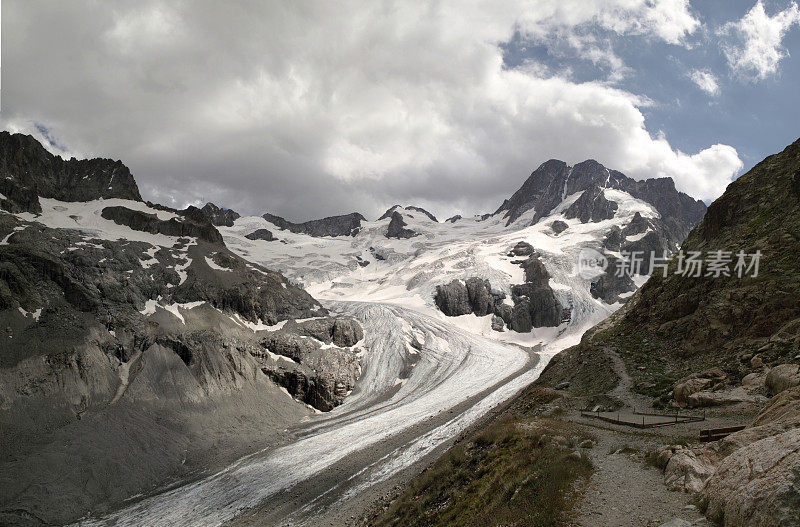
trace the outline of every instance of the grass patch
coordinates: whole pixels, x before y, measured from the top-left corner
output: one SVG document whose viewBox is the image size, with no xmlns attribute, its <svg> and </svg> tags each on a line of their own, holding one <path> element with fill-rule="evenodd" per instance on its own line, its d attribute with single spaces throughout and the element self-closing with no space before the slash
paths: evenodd
<svg viewBox="0 0 800 527">
<path fill-rule="evenodd" d="M 457 445 L 410 483 L 406 490 L 384 514 L 371 524 L 379 526 L 565 526 L 571 508 L 578 496 L 577 483 L 588 478 L 593 470 L 586 454 L 577 455 L 572 449 L 553 440 L 554 436 L 590 438 L 587 434 L 562 422 L 545 419 L 530 421 L 515 414 L 507 414 L 467 440 Z"/>
</svg>

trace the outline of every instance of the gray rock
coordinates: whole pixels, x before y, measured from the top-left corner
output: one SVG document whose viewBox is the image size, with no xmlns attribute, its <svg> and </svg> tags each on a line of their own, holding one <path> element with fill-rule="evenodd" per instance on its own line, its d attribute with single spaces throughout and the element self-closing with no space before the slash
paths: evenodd
<svg viewBox="0 0 800 527">
<path fill-rule="evenodd" d="M 244 236 L 248 239 L 252 240 L 273 241 L 275 240 L 273 233 L 267 229 L 262 228 L 255 231 Z"/>
<path fill-rule="evenodd" d="M 650 223 L 647 219 L 643 218 L 639 212 L 636 212 L 633 217 L 631 221 L 625 227 L 622 231 L 623 236 L 628 236 L 637 235 L 643 233 L 654 226 Z"/>
<path fill-rule="evenodd" d="M 270 333 L 262 338 L 261 345 L 272 353 L 290 358 L 294 362 L 276 361 L 264 354 L 259 356 L 263 370 L 273 381 L 282 386 L 294 397 L 322 411 L 329 411 L 342 402 L 347 393 L 354 387 L 361 370 L 357 356 L 352 350 L 337 348 L 322 349 L 319 340 L 291 332 L 296 330 L 314 333 L 321 331 L 332 331 L 335 335 L 332 340 L 340 342 L 356 342 L 355 327 L 360 333 L 361 329 L 353 320 L 342 320 L 342 325 L 337 326 L 338 320 L 326 319 L 320 324 L 308 324 L 309 320 L 291 328 L 288 323 L 281 330 Z M 321 335 L 331 341 L 330 335 Z"/>
<path fill-rule="evenodd" d="M 618 206 L 615 202 L 607 200 L 604 196 L 603 189 L 597 186 L 591 186 L 571 205 L 564 211 L 564 216 L 569 219 L 577 218 L 583 223 L 600 221 L 613 218 Z"/>
<path fill-rule="evenodd" d="M 631 277 L 626 273 L 618 273 L 617 269 L 619 260 L 615 257 L 611 256 L 607 256 L 608 264 L 603 273 L 590 284 L 590 294 L 596 299 L 600 299 L 609 304 L 624 301 L 621 297 L 622 294 L 635 291 L 636 287 Z"/>
<path fill-rule="evenodd" d="M 530 256 L 534 254 L 534 248 L 528 243 L 523 241 L 519 241 L 509 252 L 509 256 Z"/>
<path fill-rule="evenodd" d="M 622 230 L 618 226 L 613 225 L 607 234 L 603 242 L 603 247 L 608 250 L 613 251 L 620 251 L 624 239 L 622 234 Z"/>
<path fill-rule="evenodd" d="M 449 223 L 454 223 L 459 220 L 463 218 L 462 217 L 461 215 L 455 215 L 446 219 L 445 221 Z"/>
<path fill-rule="evenodd" d="M 625 191 L 634 197 L 650 203 L 661 215 L 661 228 L 671 246 L 682 241 L 693 227 L 704 217 L 706 207 L 702 202 L 676 190 L 671 178 L 660 178 L 641 181 L 636 181 L 619 172 L 607 169 L 594 160 L 587 160 L 570 168 L 566 163 L 556 160 L 549 160 L 536 169 L 517 192 L 497 209 L 494 215 L 502 213 L 507 220 L 507 225 L 512 223 L 528 210 L 535 210 L 530 224 L 535 223 L 548 214 L 562 201 L 562 197 L 586 190 L 591 187 L 612 188 Z"/>
<path fill-rule="evenodd" d="M 406 224 L 399 212 L 395 211 L 391 213 L 391 219 L 389 223 L 386 235 L 387 238 L 396 238 L 400 239 L 404 238 L 406 239 L 419 235 L 415 231 L 405 228 Z"/>
<path fill-rule="evenodd" d="M 3 131 L 0 135 L 0 193 L 8 198 L 4 209 L 13 211 L 42 212 L 35 195 L 65 201 L 87 201 L 102 198 L 119 198 L 141 201 L 141 196 L 136 183 L 128 168 L 119 161 L 104 159 L 78 160 L 74 158 L 66 160 L 52 154 L 30 135 L 13 134 Z"/>
<path fill-rule="evenodd" d="M 496 314 L 492 316 L 491 325 L 492 330 L 499 332 L 503 332 L 505 329 L 505 323 L 503 319 Z"/>
<path fill-rule="evenodd" d="M 231 209 L 221 208 L 214 204 L 209 202 L 200 209 L 208 218 L 214 226 L 223 226 L 232 227 L 236 219 L 240 218 L 239 214 Z"/>
<path fill-rule="evenodd" d="M 199 209 L 191 206 L 184 211 L 180 211 L 181 219 L 172 218 L 168 220 L 161 220 L 156 215 L 120 206 L 105 207 L 101 213 L 102 217 L 113 221 L 118 224 L 127 226 L 135 230 L 157 234 L 163 234 L 168 236 L 189 237 L 195 237 L 213 243 L 222 244 L 222 236 Z"/>
<path fill-rule="evenodd" d="M 564 231 L 569 227 L 567 223 L 560 220 L 556 220 L 551 223 L 551 227 L 555 234 L 559 234 Z"/>
<path fill-rule="evenodd" d="M 770 395 L 775 395 L 792 387 L 800 385 L 800 365 L 794 364 L 781 364 L 770 369 L 765 380 L 765 385 Z"/>
<path fill-rule="evenodd" d="M 454 281 L 448 284 L 437 286 L 434 298 L 435 303 L 439 310 L 448 316 L 459 316 L 472 313 L 472 307 L 469 301 L 469 295 L 465 284 L 460 281 Z"/>
<path fill-rule="evenodd" d="M 423 214 L 434 222 L 438 222 L 435 216 L 421 207 L 414 206 L 412 205 L 403 207 L 399 205 L 395 205 L 386 210 L 387 211 L 376 221 L 380 221 L 384 219 L 391 218 L 395 212 L 402 208 L 422 213 Z M 446 221 L 454 220 L 451 222 L 455 222 L 454 218 L 460 219 L 462 217 L 457 215 L 450 218 Z"/>
<path fill-rule="evenodd" d="M 692 527 L 692 523 L 690 521 L 679 518 L 674 518 L 658 526 L 660 527 Z"/>
<path fill-rule="evenodd" d="M 278 216 L 266 213 L 261 216 L 283 230 L 288 230 L 294 233 L 301 233 L 317 237 L 330 236 L 334 237 L 339 236 L 353 236 L 358 233 L 361 227 L 361 222 L 367 221 L 361 214 L 353 212 L 349 214 L 326 217 L 326 218 L 299 223 L 290 222 Z"/>
</svg>

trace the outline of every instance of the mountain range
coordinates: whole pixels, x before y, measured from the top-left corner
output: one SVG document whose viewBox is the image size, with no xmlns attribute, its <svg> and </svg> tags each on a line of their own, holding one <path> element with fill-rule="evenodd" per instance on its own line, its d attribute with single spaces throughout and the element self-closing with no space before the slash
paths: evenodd
<svg viewBox="0 0 800 527">
<path fill-rule="evenodd" d="M 319 439 L 319 458 L 341 462 L 348 449 L 331 449 L 323 434 L 338 432 L 355 446 L 376 444 L 395 445 L 387 437 L 421 440 L 437 430 L 443 436 L 425 448 L 435 448 L 536 376 L 552 356 L 579 342 L 585 331 L 615 313 L 646 280 L 649 262 L 631 275 L 617 276 L 617 263 L 631 252 L 666 254 L 697 245 L 697 239 L 726 232 L 732 210 L 746 210 L 740 202 L 712 210 L 684 244 L 683 239 L 705 215 L 705 204 L 677 191 L 669 178 L 636 181 L 591 160 L 571 166 L 553 159 L 542 164 L 494 214 L 441 221 L 420 207 L 395 205 L 374 222 L 357 213 L 294 223 L 274 215 L 246 216 L 214 204 L 178 210 L 143 201 L 131 172 L 119 160 L 61 160 L 29 136 L 1 132 L 0 149 L 0 322 L 6 329 L 0 344 L 0 420 L 5 450 L 0 459 L 0 521 L 15 524 L 65 524 L 90 514 L 92 520 L 134 503 L 131 519 L 158 509 L 159 488 L 214 474 L 246 454 Z M 588 248 L 603 256 L 609 265 L 588 275 L 575 271 L 580 253 Z M 676 321 L 687 341 L 709 346 L 714 335 L 694 333 Z M 657 324 L 626 312 L 625 319 L 657 333 Z M 442 407 L 463 415 L 457 425 L 439 420 Z M 653 285 L 635 294 L 638 305 L 652 297 Z M 374 458 L 362 461 L 377 472 Z M 777 216 L 763 219 L 767 229 Z"/>
</svg>

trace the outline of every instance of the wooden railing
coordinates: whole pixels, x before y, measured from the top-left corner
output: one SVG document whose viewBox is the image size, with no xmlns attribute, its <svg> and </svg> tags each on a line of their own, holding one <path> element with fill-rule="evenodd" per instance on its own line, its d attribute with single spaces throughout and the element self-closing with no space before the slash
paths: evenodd
<svg viewBox="0 0 800 527">
<path fill-rule="evenodd" d="M 724 438 L 733 433 L 743 430 L 746 426 L 734 426 L 730 427 L 711 429 L 704 429 L 700 431 L 700 442 L 707 442 L 716 441 Z"/>
</svg>

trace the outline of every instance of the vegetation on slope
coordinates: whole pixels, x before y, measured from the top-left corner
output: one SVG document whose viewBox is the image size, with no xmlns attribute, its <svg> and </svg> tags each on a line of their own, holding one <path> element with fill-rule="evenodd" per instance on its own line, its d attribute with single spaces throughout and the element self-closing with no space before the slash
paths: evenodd
<svg viewBox="0 0 800 527">
<path fill-rule="evenodd" d="M 528 391 L 490 425 L 453 447 L 439 460 L 414 479 L 397 500 L 371 526 L 549 526 L 566 525 L 570 509 L 578 495 L 578 490 L 591 474 L 592 468 L 587 456 L 580 452 L 579 444 L 588 439 L 587 433 L 562 421 L 542 416 L 543 409 L 559 395 L 548 389 L 534 388 Z"/>
</svg>

